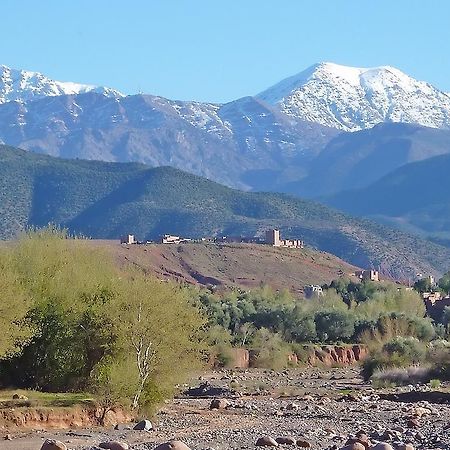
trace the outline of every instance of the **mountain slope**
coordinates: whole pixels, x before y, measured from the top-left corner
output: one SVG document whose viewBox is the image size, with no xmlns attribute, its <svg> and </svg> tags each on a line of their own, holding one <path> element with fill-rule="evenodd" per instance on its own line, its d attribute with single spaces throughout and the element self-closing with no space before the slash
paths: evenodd
<svg viewBox="0 0 450 450">
<path fill-rule="evenodd" d="M 282 187 L 283 191 L 293 193 L 310 198 L 333 195 L 341 191 L 362 188 L 367 186 L 400 167 L 411 162 L 423 160 L 438 155 L 450 153 L 450 130 L 441 130 L 408 124 L 379 124 L 371 129 L 350 133 L 343 133 L 330 141 L 315 159 L 311 163 L 308 170 L 309 175 L 298 182 L 288 183 Z"/>
<path fill-rule="evenodd" d="M 0 104 L 12 101 L 25 102 L 51 96 L 55 96 L 71 94 L 77 94 L 89 92 L 96 92 L 107 96 L 118 97 L 123 96 L 118 91 L 109 88 L 75 83 L 71 82 L 61 82 L 50 79 L 41 73 L 22 70 L 13 69 L 0 64 Z"/>
<path fill-rule="evenodd" d="M 445 248 L 366 221 L 354 219 L 318 204 L 279 194 L 251 193 L 234 190 L 202 178 L 168 167 L 152 169 L 142 165 L 58 159 L 1 146 L 0 151 L 0 229 L 2 238 L 12 237 L 27 225 L 41 226 L 53 221 L 74 231 L 97 238 L 115 238 L 130 231 L 140 238 L 154 238 L 164 233 L 173 233 L 191 237 L 260 234 L 269 227 L 279 227 L 286 237 L 302 237 L 310 246 L 332 253 L 353 264 L 362 267 L 379 266 L 383 272 L 395 277 L 405 278 L 419 272 L 440 274 L 447 269 L 450 250 Z"/>
<path fill-rule="evenodd" d="M 434 128 L 450 128 L 450 95 L 440 91 L 426 82 L 415 80 L 397 69 L 387 66 L 371 68 L 360 68 L 348 67 L 330 63 L 319 63 L 296 75 L 288 78 L 259 94 L 256 97 L 278 107 L 281 111 L 290 116 L 347 131 L 354 131 L 369 128 L 381 122 L 392 122 L 415 123 Z"/>
<path fill-rule="evenodd" d="M 40 153 L 63 157 L 123 162 L 135 161 L 154 166 L 170 165 L 233 187 L 246 190 L 287 192 L 312 198 L 335 193 L 340 190 L 363 187 L 404 164 L 448 152 L 448 131 L 414 125 L 378 122 L 419 122 L 435 127 L 447 127 L 450 108 L 450 97 L 427 84 L 413 79 L 392 68 L 358 69 L 324 63 L 312 67 L 299 75 L 284 81 L 257 97 L 247 97 L 225 104 L 174 101 L 152 95 L 110 96 L 88 91 L 93 87 L 54 82 L 40 74 L 3 68 L 3 79 L 0 83 L 0 142 Z M 361 130 L 356 133 L 342 133 L 341 130 Z"/>
<path fill-rule="evenodd" d="M 418 162 L 408 164 L 392 172 L 364 189 L 344 192 L 327 199 L 329 204 L 354 214 L 373 218 L 381 222 L 389 224 L 424 235 L 450 240 L 450 187 L 447 182 L 448 173 L 450 173 L 450 155 L 446 154 Z"/>
<path fill-rule="evenodd" d="M 223 105 L 188 102 L 176 102 L 159 97 L 139 95 L 120 98 L 110 98 L 94 93 L 46 98 L 24 104 L 10 102 L 0 106 L 0 140 L 8 144 L 36 152 L 69 158 L 77 158 L 124 162 L 137 161 L 153 166 L 171 165 L 238 188 L 273 190 L 286 179 L 294 181 L 304 176 L 304 167 L 338 131 L 321 126 L 288 118 L 264 103 L 249 97 Z"/>
</svg>

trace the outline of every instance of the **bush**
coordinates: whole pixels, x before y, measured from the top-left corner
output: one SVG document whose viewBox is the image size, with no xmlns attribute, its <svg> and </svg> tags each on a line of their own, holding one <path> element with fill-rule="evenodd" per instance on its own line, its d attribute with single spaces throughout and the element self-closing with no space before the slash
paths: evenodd
<svg viewBox="0 0 450 450">
<path fill-rule="evenodd" d="M 275 334 L 264 328 L 262 328 L 256 332 L 253 342 L 253 349 L 257 355 L 254 364 L 257 367 L 268 368 L 276 370 L 287 367 L 289 356 L 292 353 L 289 345 L 284 342 L 279 334 Z"/>
<path fill-rule="evenodd" d="M 364 361 L 362 369 L 362 375 L 365 380 L 370 379 L 376 372 L 380 372 L 396 368 L 403 368 L 424 361 L 426 356 L 426 346 L 417 339 L 409 337 L 397 337 L 388 342 L 382 347 L 381 351 L 372 352 L 371 356 Z"/>
</svg>

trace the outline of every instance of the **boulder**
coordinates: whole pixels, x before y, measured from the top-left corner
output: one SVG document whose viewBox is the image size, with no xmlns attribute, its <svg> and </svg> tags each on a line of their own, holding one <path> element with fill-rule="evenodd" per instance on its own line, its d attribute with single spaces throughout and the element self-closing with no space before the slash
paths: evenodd
<svg viewBox="0 0 450 450">
<path fill-rule="evenodd" d="M 295 411 L 299 409 L 300 407 L 300 405 L 294 402 L 292 402 L 286 405 L 286 410 L 291 411 Z"/>
<path fill-rule="evenodd" d="M 12 397 L 15 400 L 28 400 L 28 397 L 22 394 L 14 393 Z"/>
<path fill-rule="evenodd" d="M 426 415 L 430 415 L 432 412 L 430 408 L 420 407 L 422 406 L 418 406 L 411 408 L 409 412 L 411 415 L 412 416 L 419 418 Z"/>
<path fill-rule="evenodd" d="M 357 443 L 362 444 L 366 450 L 370 448 L 371 446 L 368 435 L 361 431 L 356 434 L 354 438 L 349 439 L 346 443 L 346 445 L 349 445 Z"/>
<path fill-rule="evenodd" d="M 416 418 L 410 418 L 407 422 L 407 427 L 410 428 L 418 428 L 420 427 L 420 423 L 418 419 Z"/>
<path fill-rule="evenodd" d="M 120 442 L 114 441 L 110 441 L 108 442 L 103 442 L 99 444 L 99 447 L 103 449 L 116 450 L 128 450 L 129 448 L 128 444 Z"/>
<path fill-rule="evenodd" d="M 148 420 L 143 420 L 139 422 L 133 427 L 133 430 L 146 431 L 151 431 L 153 428 L 152 423 Z"/>
<path fill-rule="evenodd" d="M 413 445 L 409 443 L 403 444 L 405 443 L 401 443 L 401 444 L 396 445 L 396 450 L 415 450 Z"/>
<path fill-rule="evenodd" d="M 41 447 L 41 450 L 67 450 L 67 448 L 65 444 L 59 441 L 51 439 L 46 439 L 48 440 L 45 440 Z"/>
<path fill-rule="evenodd" d="M 229 401 L 223 398 L 215 398 L 217 399 L 213 399 L 210 404 L 210 409 L 225 409 L 230 405 Z"/>
<path fill-rule="evenodd" d="M 269 436 L 265 436 L 258 438 L 258 439 L 255 444 L 257 446 L 265 446 L 278 447 L 279 444 L 271 437 Z"/>
<path fill-rule="evenodd" d="M 188 446 L 181 441 L 173 440 L 172 441 L 166 442 L 158 446 L 153 450 L 191 450 Z"/>
<path fill-rule="evenodd" d="M 375 445 L 376 446 L 371 447 L 371 449 L 376 450 L 394 450 L 392 446 L 388 443 L 384 442 L 380 442 Z"/>
<path fill-rule="evenodd" d="M 290 437 L 279 437 L 274 440 L 279 444 L 291 445 L 295 445 L 296 444 L 296 440 L 294 438 Z"/>
<path fill-rule="evenodd" d="M 365 446 L 361 443 L 356 441 L 353 441 L 353 442 L 346 445 L 339 450 L 365 450 Z"/>
<path fill-rule="evenodd" d="M 300 439 L 296 441 L 296 445 L 299 447 L 304 448 L 311 448 L 312 446 L 313 445 L 309 442 L 305 440 Z"/>
</svg>

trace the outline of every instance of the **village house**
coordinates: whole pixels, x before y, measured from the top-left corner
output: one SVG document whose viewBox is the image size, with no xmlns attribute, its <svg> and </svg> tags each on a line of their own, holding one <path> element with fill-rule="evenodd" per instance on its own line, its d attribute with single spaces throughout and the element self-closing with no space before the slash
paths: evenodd
<svg viewBox="0 0 450 450">
<path fill-rule="evenodd" d="M 371 281 L 376 282 L 380 281 L 379 276 L 379 272 L 375 270 L 369 269 L 371 270 L 363 270 L 355 272 L 355 276 L 361 280 L 364 281 Z"/>
<path fill-rule="evenodd" d="M 133 244 L 137 244 L 139 242 L 135 239 L 135 235 L 131 234 L 129 234 L 122 236 L 120 239 L 121 244 L 125 244 L 129 245 Z"/>
<path fill-rule="evenodd" d="M 321 286 L 319 285 L 307 285 L 305 286 L 304 287 L 304 294 L 305 298 L 309 299 L 315 297 L 319 297 L 323 295 L 323 290 Z"/>
<path fill-rule="evenodd" d="M 274 247 L 297 248 L 304 248 L 304 243 L 302 240 L 294 239 L 295 240 L 288 239 L 282 240 L 280 237 L 280 230 L 276 229 L 270 229 L 265 232 L 265 243 Z"/>
<path fill-rule="evenodd" d="M 162 236 L 161 241 L 162 244 L 177 244 L 191 242 L 191 239 L 186 238 L 182 238 L 179 236 L 172 235 L 168 234 L 166 234 Z"/>
</svg>

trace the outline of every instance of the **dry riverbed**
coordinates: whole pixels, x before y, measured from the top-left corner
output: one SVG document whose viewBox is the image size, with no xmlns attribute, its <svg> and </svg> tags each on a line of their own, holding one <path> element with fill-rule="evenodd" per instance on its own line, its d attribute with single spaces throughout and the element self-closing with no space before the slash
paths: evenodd
<svg viewBox="0 0 450 450">
<path fill-rule="evenodd" d="M 55 438 L 65 443 L 69 449 L 94 449 L 101 442 L 114 440 L 128 443 L 131 449 L 138 450 L 154 449 L 158 444 L 171 439 L 181 439 L 194 450 L 207 449 L 223 450 L 228 449 L 252 449 L 260 436 L 269 436 L 273 438 L 292 437 L 316 449 L 337 449 L 343 447 L 349 437 L 361 431 L 367 434 L 373 444 L 378 441 L 387 442 L 396 447 L 403 443 L 410 443 L 417 449 L 450 449 L 450 395 L 448 386 L 441 386 L 438 392 L 431 392 L 427 386 L 414 386 L 385 389 L 374 389 L 359 378 L 358 369 L 291 369 L 279 373 L 259 370 L 213 372 L 193 382 L 191 387 L 201 387 L 189 395 L 177 398 L 167 403 L 152 421 L 155 430 L 149 431 L 134 431 L 127 425 L 121 425 L 119 430 L 110 429 L 23 431 L 12 429 L 3 431 L 4 436 L 9 434 L 12 440 L 0 440 L 0 449 L 39 450 L 45 438 Z M 226 398 L 225 409 L 210 409 L 211 400 L 216 396 Z M 286 448 L 293 447 L 288 445 L 280 445 Z"/>
</svg>

